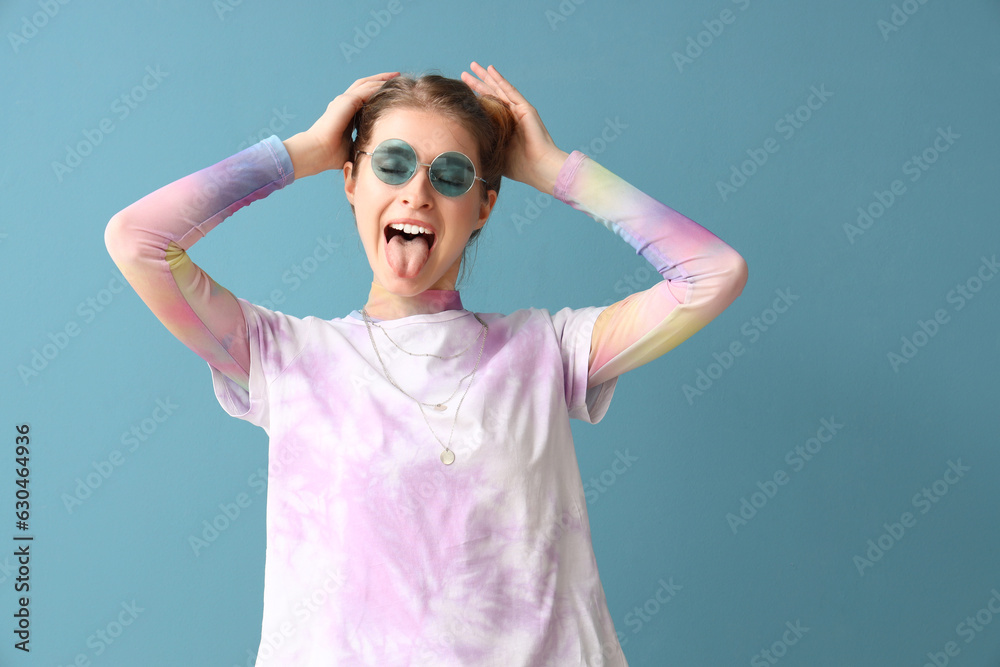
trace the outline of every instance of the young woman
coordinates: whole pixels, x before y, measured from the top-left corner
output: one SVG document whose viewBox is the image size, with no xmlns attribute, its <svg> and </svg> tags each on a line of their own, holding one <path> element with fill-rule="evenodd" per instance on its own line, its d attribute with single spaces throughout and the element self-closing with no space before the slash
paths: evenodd
<svg viewBox="0 0 1000 667">
<path fill-rule="evenodd" d="M 461 81 L 435 76 L 412 79 L 390 72 L 360 79 L 335 99 L 311 128 L 282 142 L 274 137 L 155 191 L 115 215 L 106 228 L 106 246 L 127 280 L 168 330 L 209 363 L 217 399 L 229 414 L 263 427 L 270 437 L 263 628 L 256 665 L 626 665 L 598 574 L 569 418 L 597 423 L 608 408 L 618 376 L 671 350 L 723 311 L 741 292 L 748 274 L 743 257 L 709 231 L 629 185 L 578 151 L 567 155 L 554 144 L 534 108 L 494 69 L 473 64 Z M 339 169 L 374 278 L 366 302 L 341 319 L 296 318 L 238 299 L 190 261 L 186 250 L 236 210 L 306 176 Z M 488 221 L 503 176 L 532 185 L 594 218 L 624 239 L 664 277 L 662 282 L 610 306 L 549 311 L 529 308 L 506 315 L 465 310 L 456 287 L 465 249 Z"/>
</svg>

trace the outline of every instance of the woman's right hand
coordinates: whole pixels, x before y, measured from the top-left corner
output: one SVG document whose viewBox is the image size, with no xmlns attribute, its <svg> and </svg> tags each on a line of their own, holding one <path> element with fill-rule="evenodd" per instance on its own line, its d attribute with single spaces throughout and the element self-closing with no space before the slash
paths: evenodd
<svg viewBox="0 0 1000 667">
<path fill-rule="evenodd" d="M 350 157 L 352 120 L 357 111 L 386 81 L 399 75 L 399 72 L 388 72 L 358 79 L 343 93 L 330 102 L 325 112 L 310 128 L 287 139 L 283 143 L 291 159 L 296 179 L 334 169 L 341 169 Z"/>
</svg>

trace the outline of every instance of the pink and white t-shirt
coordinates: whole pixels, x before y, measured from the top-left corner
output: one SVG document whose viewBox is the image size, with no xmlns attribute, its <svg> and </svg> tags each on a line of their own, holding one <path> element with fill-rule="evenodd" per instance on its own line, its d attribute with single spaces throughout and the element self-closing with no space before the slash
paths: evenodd
<svg viewBox="0 0 1000 667">
<path fill-rule="evenodd" d="M 587 390 L 591 331 L 601 308 L 517 311 L 509 315 L 479 314 L 489 328 L 482 346 L 482 325 L 461 304 L 458 291 L 445 293 L 449 310 L 382 321 L 372 328 L 375 345 L 398 388 L 388 381 L 360 314 L 330 320 L 292 317 L 239 300 L 249 325 L 251 358 L 249 392 L 213 369 L 215 392 L 226 412 L 264 428 L 270 437 L 263 630 L 257 665 L 626 665 L 605 600 L 592 545 L 586 503 L 569 423 L 571 417 L 595 424 L 606 412 L 618 378 Z M 445 466 L 439 457 L 450 438 L 455 462 Z M 433 404 L 449 399 L 445 412 L 419 407 L 414 399 Z M 470 381 L 481 346 L 483 358 Z"/>
</svg>

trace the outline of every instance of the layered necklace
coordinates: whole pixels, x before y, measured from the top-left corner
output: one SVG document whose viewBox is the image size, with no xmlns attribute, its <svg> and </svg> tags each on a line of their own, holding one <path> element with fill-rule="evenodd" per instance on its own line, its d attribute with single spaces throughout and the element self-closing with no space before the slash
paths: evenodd
<svg viewBox="0 0 1000 667">
<path fill-rule="evenodd" d="M 440 456 L 441 461 L 446 465 L 451 465 L 455 460 L 455 455 L 450 446 L 457 421 L 458 413 L 472 383 L 482 357 L 488 332 L 488 325 L 475 313 L 471 313 L 481 325 L 479 333 L 462 351 L 448 356 L 443 356 L 426 353 L 414 353 L 404 349 L 390 337 L 385 329 L 372 321 L 364 307 L 361 312 L 374 350 L 388 381 L 402 393 L 416 403 L 427 426 L 434 437 L 444 449 Z M 455 389 L 447 399 L 436 403 L 426 403 L 415 398 L 400 387 L 393 378 L 382 357 L 375 342 L 373 331 L 373 327 L 379 328 L 394 346 L 410 356 L 422 356 L 433 357 L 444 360 L 454 359 L 466 353 L 472 346 L 477 338 L 482 338 L 479 354 L 475 366 L 471 372 L 460 379 Z M 448 402 L 456 395 L 462 384 L 469 377 L 469 381 L 456 409 L 447 444 L 441 441 L 431 426 L 424 411 L 425 406 L 439 412 L 446 411 Z"/>
</svg>

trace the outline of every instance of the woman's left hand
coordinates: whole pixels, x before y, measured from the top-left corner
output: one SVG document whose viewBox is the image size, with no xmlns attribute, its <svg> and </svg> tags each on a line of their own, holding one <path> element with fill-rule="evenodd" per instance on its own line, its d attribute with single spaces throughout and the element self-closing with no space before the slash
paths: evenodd
<svg viewBox="0 0 1000 667">
<path fill-rule="evenodd" d="M 543 124 L 537 111 L 492 65 L 485 69 L 473 61 L 470 66 L 476 76 L 467 72 L 462 73 L 462 80 L 477 93 L 493 95 L 507 104 L 517 121 L 517 128 L 511 142 L 507 169 L 503 176 L 528 184 L 547 194 L 552 194 L 556 178 L 568 154 L 557 147 Z"/>
</svg>

